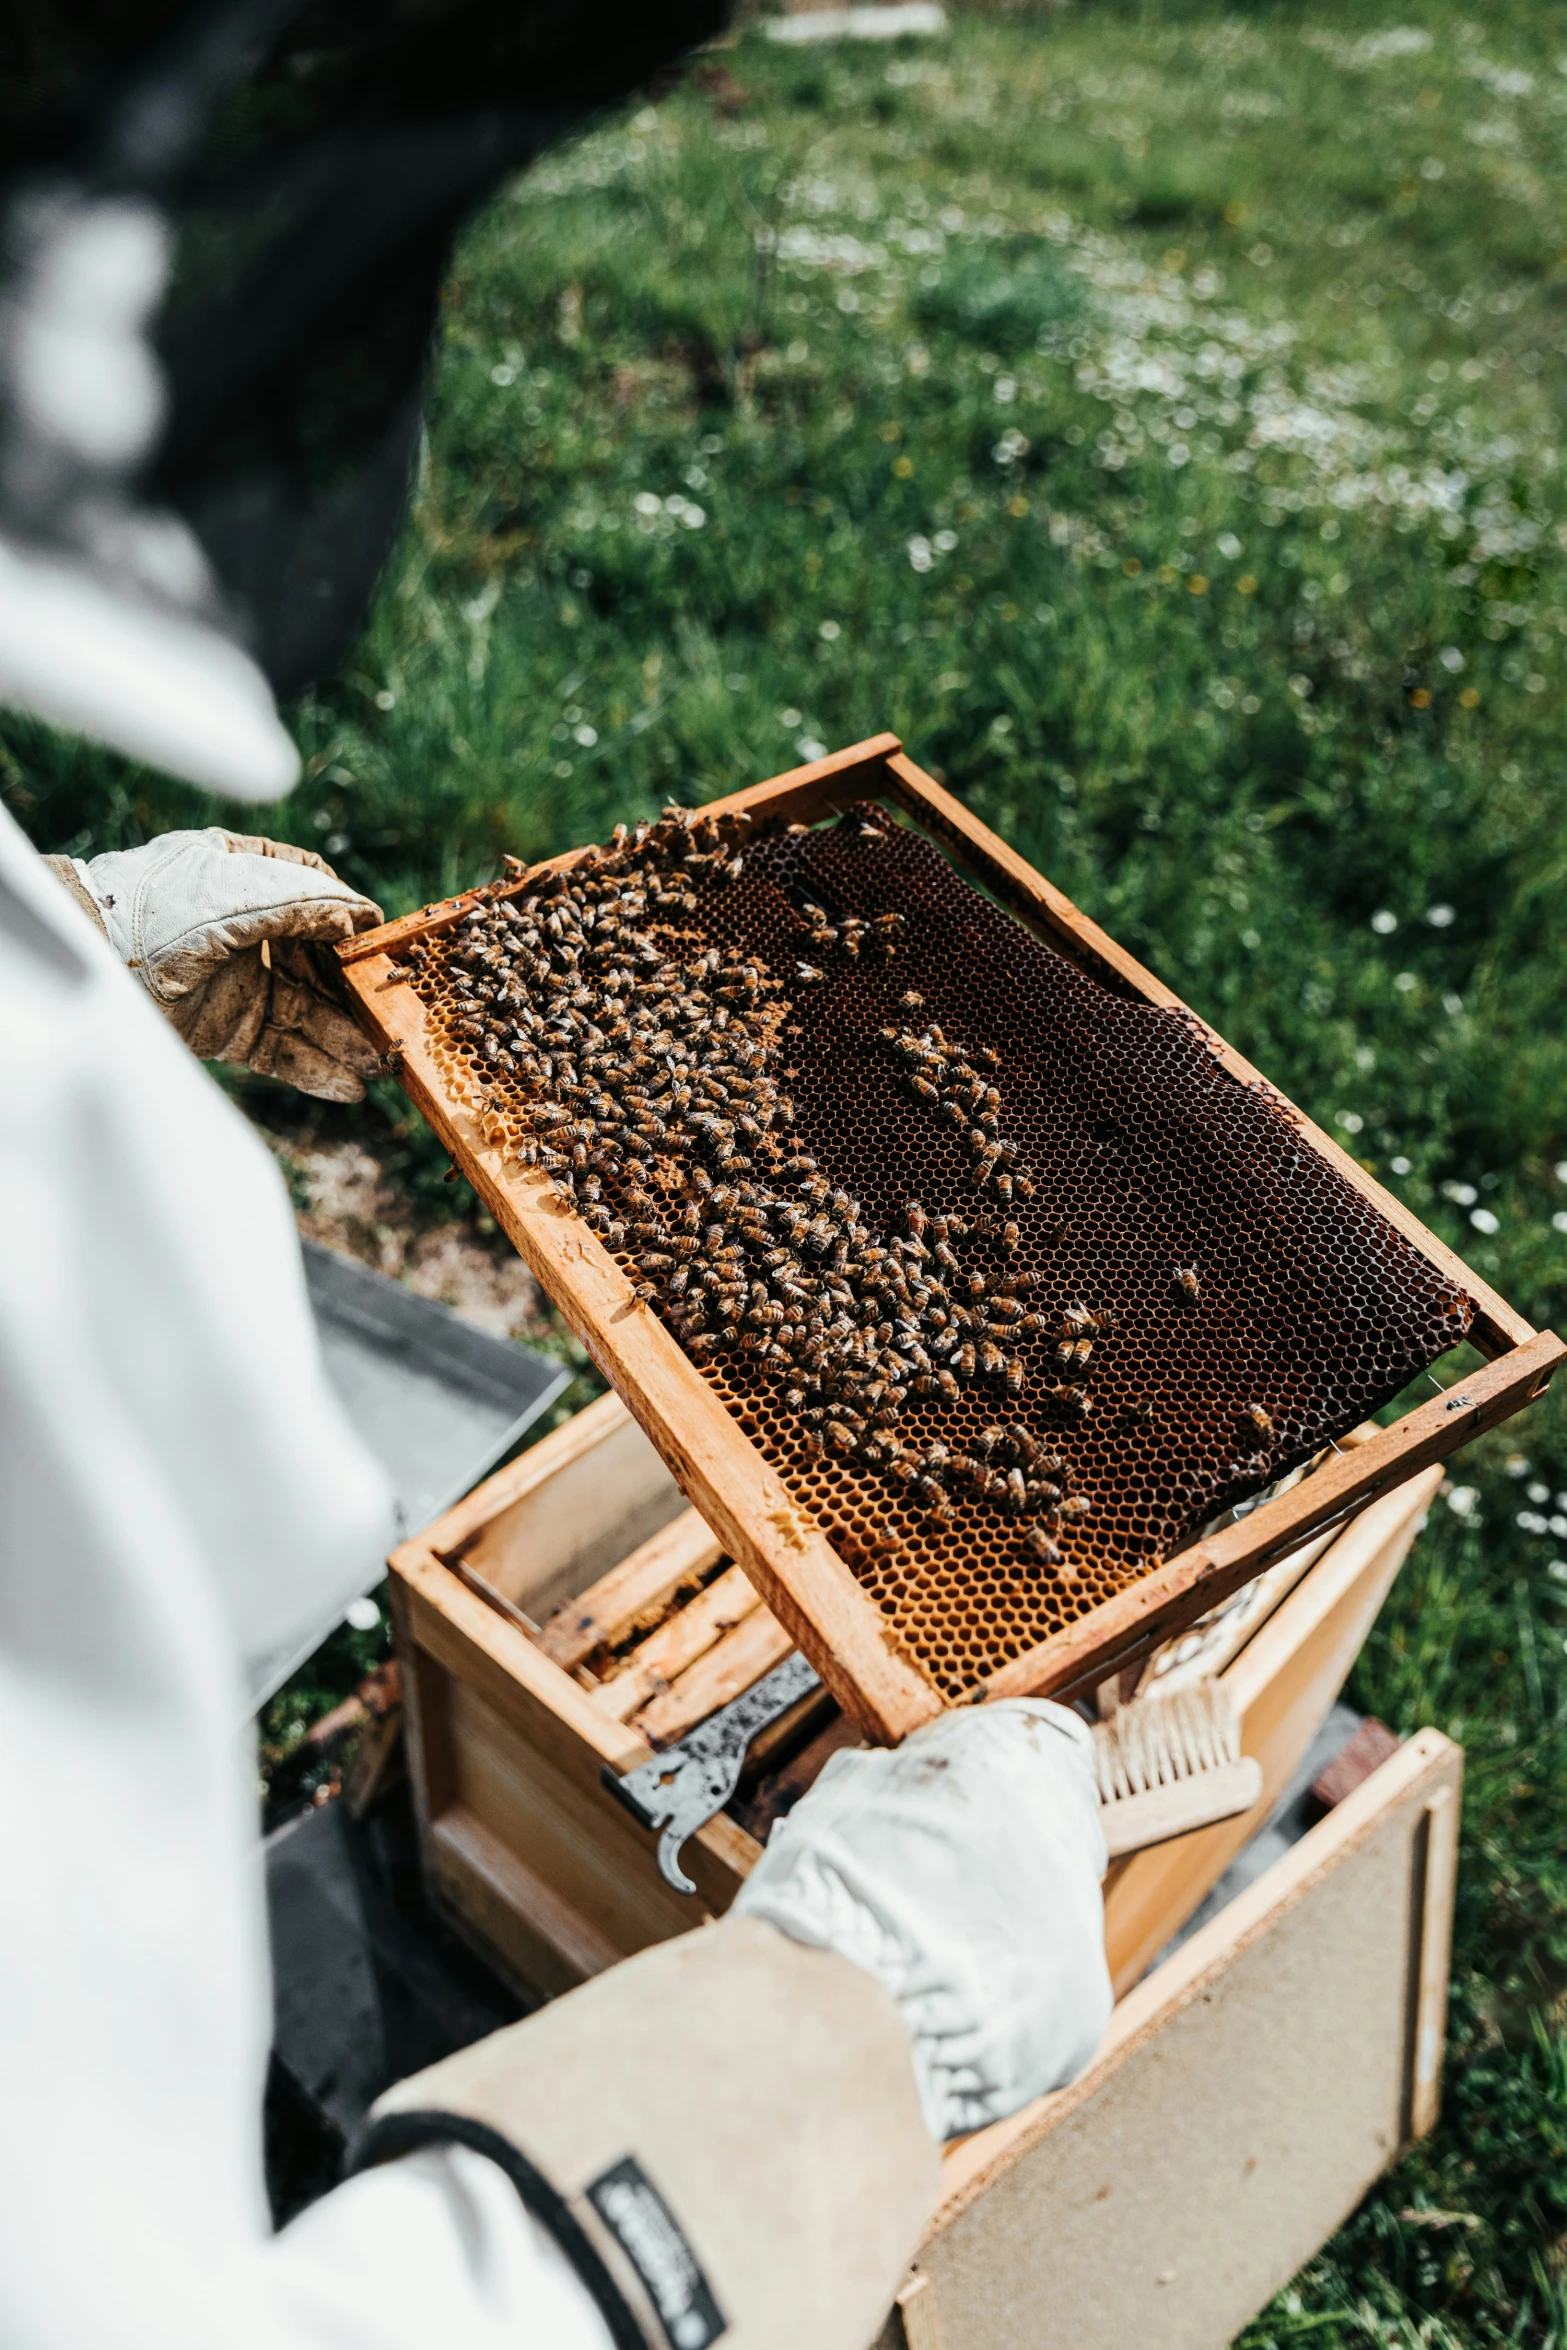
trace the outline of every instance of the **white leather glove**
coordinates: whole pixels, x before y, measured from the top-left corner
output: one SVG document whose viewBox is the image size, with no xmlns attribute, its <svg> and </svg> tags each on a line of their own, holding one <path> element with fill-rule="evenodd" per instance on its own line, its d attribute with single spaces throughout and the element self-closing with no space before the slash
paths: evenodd
<svg viewBox="0 0 1567 2350">
<path fill-rule="evenodd" d="M 344 884 L 319 856 L 294 846 L 214 828 L 170 832 L 137 849 L 102 854 L 89 862 L 49 860 L 57 874 L 94 915 L 113 947 L 200 1058 L 243 1063 L 320 1099 L 358 1101 L 379 1058 L 348 1009 L 330 946 L 382 921 L 380 908 Z"/>
<path fill-rule="evenodd" d="M 1101 1880 L 1106 1864 L 1089 1730 L 1074 1713 L 1044 1700 L 1013 1700 L 950 1713 L 915 1733 L 898 1750 L 850 1750 L 834 1755 L 807 1796 L 778 1824 L 732 1910 L 764 1919 L 799 1942 L 838 1952 L 878 1978 L 893 1995 L 910 2033 L 922 2110 L 938 2143 L 1003 2118 L 1037 2096 L 1074 2079 L 1089 2062 L 1110 2019 L 1112 1996 L 1104 1950 Z"/>
</svg>

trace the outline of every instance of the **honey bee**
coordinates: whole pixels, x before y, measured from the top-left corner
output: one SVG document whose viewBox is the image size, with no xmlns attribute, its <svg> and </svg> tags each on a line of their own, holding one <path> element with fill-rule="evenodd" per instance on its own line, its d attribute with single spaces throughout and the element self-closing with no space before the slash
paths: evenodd
<svg viewBox="0 0 1567 2350">
<path fill-rule="evenodd" d="M 1128 1404 L 1125 1417 L 1135 1425 L 1148 1426 L 1153 1422 L 1155 1411 L 1153 1399 L 1145 1397 Z"/>
<path fill-rule="evenodd" d="M 801 984 L 810 985 L 820 983 L 824 977 L 822 970 L 800 960 L 796 965 L 796 978 Z"/>
<path fill-rule="evenodd" d="M 856 1437 L 849 1427 L 838 1419 L 829 1419 L 826 1426 L 825 1439 L 828 1450 L 840 1454 L 847 1454 L 855 1449 Z"/>
<path fill-rule="evenodd" d="M 1061 1563 L 1062 1554 L 1059 1548 L 1042 1526 L 1035 1524 L 1024 1531 L 1023 1540 L 1032 1557 L 1045 1566 L 1054 1567 Z"/>
<path fill-rule="evenodd" d="M 1266 1440 L 1272 1441 L 1276 1433 L 1275 1424 L 1269 1413 L 1259 1404 L 1252 1402 L 1244 1406 L 1240 1416 L 1247 1425 Z"/>
<path fill-rule="evenodd" d="M 1088 1496 L 1075 1494 L 1060 1503 L 1062 1516 L 1070 1522 L 1079 1522 L 1091 1513 L 1093 1505 Z"/>
<path fill-rule="evenodd" d="M 1025 1366 L 1021 1357 L 1014 1355 L 1006 1361 L 1004 1371 L 1004 1385 L 1009 1396 L 1018 1396 L 1022 1391 L 1026 1378 Z"/>
<path fill-rule="evenodd" d="M 1195 1305 L 1199 1300 L 1201 1292 L 1197 1266 L 1193 1264 L 1185 1267 L 1176 1266 L 1172 1273 L 1172 1283 L 1180 1302 L 1190 1306 Z"/>
<path fill-rule="evenodd" d="M 976 1351 L 972 1341 L 962 1341 L 952 1361 L 958 1377 L 968 1381 L 974 1377 L 976 1368 Z"/>
<path fill-rule="evenodd" d="M 973 1449 L 982 1461 L 988 1461 L 992 1454 L 1006 1442 L 1006 1432 L 999 1425 L 991 1423 L 973 1441 Z"/>
<path fill-rule="evenodd" d="M 979 1350 L 981 1368 L 987 1376 L 997 1376 L 1003 1374 L 1007 1367 L 1007 1359 L 999 1345 L 987 1338 L 982 1343 Z"/>
</svg>

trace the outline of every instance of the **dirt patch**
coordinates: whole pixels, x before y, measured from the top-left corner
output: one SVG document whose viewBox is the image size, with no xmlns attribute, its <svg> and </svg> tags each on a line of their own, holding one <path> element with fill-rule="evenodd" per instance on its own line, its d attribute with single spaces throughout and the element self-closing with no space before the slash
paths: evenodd
<svg viewBox="0 0 1567 2350">
<path fill-rule="evenodd" d="M 550 1326 L 550 1316 L 537 1283 L 501 1235 L 483 1233 L 468 1219 L 433 1221 L 364 1145 L 354 1139 L 306 1146 L 267 1137 L 287 1175 L 302 1236 L 354 1258 L 420 1294 L 447 1305 L 481 1328 L 514 1339 L 537 1338 Z"/>
</svg>

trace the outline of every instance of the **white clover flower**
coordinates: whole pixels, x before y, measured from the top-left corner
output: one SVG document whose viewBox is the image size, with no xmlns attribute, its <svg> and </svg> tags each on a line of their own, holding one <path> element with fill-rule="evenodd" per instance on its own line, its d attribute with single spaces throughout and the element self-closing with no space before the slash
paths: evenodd
<svg viewBox="0 0 1567 2350">
<path fill-rule="evenodd" d="M 935 533 L 932 544 L 939 553 L 949 553 L 955 550 L 959 544 L 958 535 L 950 529 L 944 529 Z"/>
<path fill-rule="evenodd" d="M 1364 1119 L 1360 1114 L 1352 1111 L 1340 1111 L 1336 1116 L 1336 1123 L 1346 1132 L 1352 1135 L 1358 1135 L 1364 1128 Z"/>
<path fill-rule="evenodd" d="M 1449 904 L 1439 903 L 1431 906 L 1426 911 L 1425 920 L 1431 927 L 1439 929 L 1449 927 L 1455 919 L 1455 909 Z"/>
<path fill-rule="evenodd" d="M 1450 1180 L 1444 1182 L 1440 1187 L 1442 1195 L 1462 1207 L 1472 1207 L 1478 1198 L 1478 1194 L 1474 1186 L 1464 1183 Z"/>
<path fill-rule="evenodd" d="M 1370 926 L 1375 933 L 1381 936 L 1391 935 L 1398 928 L 1398 918 L 1395 913 L 1388 909 L 1378 909 L 1371 918 Z"/>
<path fill-rule="evenodd" d="M 1494 1235 L 1500 1228 L 1499 1219 L 1493 1212 L 1483 1207 L 1476 1207 L 1470 1214 L 1469 1221 L 1474 1228 L 1487 1235 Z"/>
<path fill-rule="evenodd" d="M 829 643 L 837 640 L 841 634 L 840 624 L 836 620 L 826 619 L 820 623 L 818 633 L 821 639 Z"/>
<path fill-rule="evenodd" d="M 662 502 L 659 497 L 647 490 L 636 494 L 632 502 L 634 510 L 639 515 L 652 518 L 662 511 Z"/>
<path fill-rule="evenodd" d="M 1441 648 L 1438 656 L 1441 666 L 1449 672 L 1456 674 L 1465 667 L 1465 656 L 1457 646 L 1449 645 Z"/>
<path fill-rule="evenodd" d="M 907 542 L 907 553 L 911 568 L 917 573 L 923 574 L 930 570 L 934 559 L 930 541 L 922 535 L 914 535 Z"/>
<path fill-rule="evenodd" d="M 1469 1520 L 1474 1517 L 1480 1497 L 1477 1489 L 1471 1486 L 1458 1486 L 1450 1489 L 1443 1496 L 1450 1510 L 1462 1520 Z"/>
<path fill-rule="evenodd" d="M 598 742 L 598 735 L 596 730 L 591 724 L 583 723 L 574 728 L 574 739 L 580 747 L 591 748 Z"/>
</svg>

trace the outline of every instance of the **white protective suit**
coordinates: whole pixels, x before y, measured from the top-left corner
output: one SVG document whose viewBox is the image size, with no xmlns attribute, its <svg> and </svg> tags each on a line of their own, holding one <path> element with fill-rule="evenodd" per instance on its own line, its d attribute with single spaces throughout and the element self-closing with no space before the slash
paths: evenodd
<svg viewBox="0 0 1567 2350">
<path fill-rule="evenodd" d="M 270 2024 L 254 1779 L 239 1660 L 278 1646 L 337 1567 L 390 1530 L 389 1497 L 323 1381 L 286 1194 L 264 1148 L 0 811 L 0 1791 L 0 2338 L 9 2350 L 358 2350 L 501 2349 L 598 2350 L 609 2339 L 593 2305 L 495 2166 L 464 2149 L 429 2151 L 351 2182 L 274 2239 L 262 2185 L 259 2113 Z"/>
</svg>

